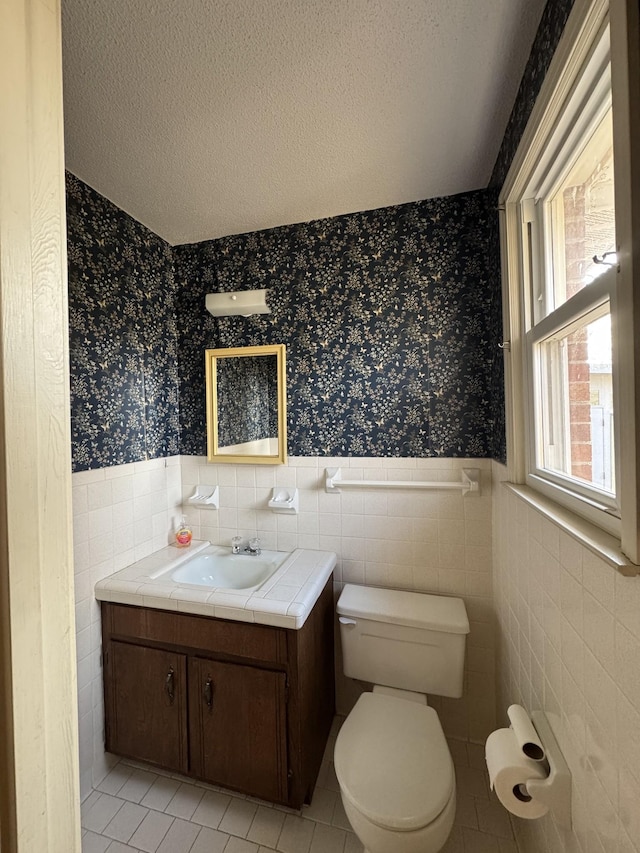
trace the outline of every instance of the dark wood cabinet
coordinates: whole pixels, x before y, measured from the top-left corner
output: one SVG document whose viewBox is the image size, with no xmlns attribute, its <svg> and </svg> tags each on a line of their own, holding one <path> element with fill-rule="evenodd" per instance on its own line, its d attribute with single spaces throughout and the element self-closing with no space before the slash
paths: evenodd
<svg viewBox="0 0 640 853">
<path fill-rule="evenodd" d="M 225 663 L 197 658 L 189 658 L 191 756 L 194 773 L 215 783 L 244 791 L 252 791 L 253 795 L 268 800 L 282 802 L 287 799 L 287 774 L 285 673 L 236 664 Z"/>
<path fill-rule="evenodd" d="M 295 630 L 118 604 L 102 602 L 105 709 L 105 737 L 107 750 L 126 757 L 139 759 L 253 796 L 297 808 L 310 801 L 335 709 L 333 641 L 333 595 L 331 577 L 302 628 Z"/>
<path fill-rule="evenodd" d="M 188 768 L 187 747 L 186 656 L 172 652 L 119 642 L 111 642 L 108 656 L 110 683 L 110 713 L 109 728 L 114 751 L 148 761 L 179 772 L 186 772 Z"/>
</svg>

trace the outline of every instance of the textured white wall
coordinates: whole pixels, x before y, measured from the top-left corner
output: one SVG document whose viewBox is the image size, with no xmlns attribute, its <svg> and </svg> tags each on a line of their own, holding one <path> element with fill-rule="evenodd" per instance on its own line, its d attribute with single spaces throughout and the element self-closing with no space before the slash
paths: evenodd
<svg viewBox="0 0 640 853">
<path fill-rule="evenodd" d="M 624 577 L 499 483 L 507 478 L 505 467 L 493 462 L 494 589 L 498 621 L 498 710 L 500 724 L 506 724 L 506 707 L 515 701 L 531 710 L 544 709 L 573 775 L 573 833 L 563 833 L 549 816 L 539 821 L 514 820 L 520 853 L 546 853 L 550 851 L 580 851 L 584 853 L 632 853 L 640 848 L 640 579 Z"/>
<path fill-rule="evenodd" d="M 68 0 L 63 4 L 65 141 L 66 163 L 72 172 L 172 244 L 189 243 L 486 187 L 544 5 L 544 0 L 496 0 L 482 4 L 461 0 L 325 0 L 321 2 L 237 0 L 215 3 L 215 15 L 203 1 L 166 5 L 158 0 L 115 4 L 106 0 Z"/>
</svg>

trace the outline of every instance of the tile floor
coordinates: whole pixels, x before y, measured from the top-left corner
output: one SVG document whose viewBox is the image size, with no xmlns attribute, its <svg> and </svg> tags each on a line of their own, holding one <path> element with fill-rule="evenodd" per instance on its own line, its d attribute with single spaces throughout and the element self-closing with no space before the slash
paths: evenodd
<svg viewBox="0 0 640 853">
<path fill-rule="evenodd" d="M 335 721 L 311 805 L 297 812 L 146 767 L 138 763 L 121 760 L 82 804 L 83 853 L 232 853 L 362 853 L 363 848 L 351 830 L 342 805 L 331 759 L 339 722 Z M 458 803 L 455 827 L 442 853 L 517 853 L 508 814 L 489 792 L 482 747 L 451 740 L 450 747 L 456 768 Z"/>
</svg>

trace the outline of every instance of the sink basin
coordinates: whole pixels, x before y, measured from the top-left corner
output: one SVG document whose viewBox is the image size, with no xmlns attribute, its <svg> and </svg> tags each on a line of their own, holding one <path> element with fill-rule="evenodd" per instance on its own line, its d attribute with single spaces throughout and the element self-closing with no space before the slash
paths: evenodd
<svg viewBox="0 0 640 853">
<path fill-rule="evenodd" d="M 233 555 L 229 549 L 218 546 L 210 546 L 192 557 L 171 571 L 170 576 L 175 582 L 221 589 L 235 589 L 240 590 L 255 589 L 272 576 L 288 555 L 286 552 L 272 551 L 264 551 L 258 556 L 243 554 Z"/>
</svg>

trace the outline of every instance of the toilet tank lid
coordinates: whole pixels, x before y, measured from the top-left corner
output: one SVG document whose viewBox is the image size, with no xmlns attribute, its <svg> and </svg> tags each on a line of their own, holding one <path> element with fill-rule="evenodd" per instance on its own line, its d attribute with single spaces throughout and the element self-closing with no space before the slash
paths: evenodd
<svg viewBox="0 0 640 853">
<path fill-rule="evenodd" d="M 468 634 L 470 629 L 464 602 L 458 598 L 430 594 L 346 584 L 338 600 L 337 611 L 339 615 L 408 626 L 456 634 Z"/>
</svg>

